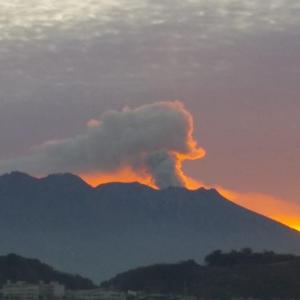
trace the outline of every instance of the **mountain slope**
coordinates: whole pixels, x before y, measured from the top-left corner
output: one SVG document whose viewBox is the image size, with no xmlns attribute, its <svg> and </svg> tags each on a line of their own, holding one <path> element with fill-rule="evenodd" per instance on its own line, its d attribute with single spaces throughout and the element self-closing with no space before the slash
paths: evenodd
<svg viewBox="0 0 300 300">
<path fill-rule="evenodd" d="M 137 183 L 129 184 L 114 183 L 92 188 L 76 176 L 69 174 L 52 175 L 41 179 L 37 179 L 22 173 L 15 172 L 0 177 L 0 237 L 3 242 L 0 247 L 2 253 L 16 252 L 23 255 L 36 257 L 69 272 L 81 273 L 97 280 L 106 279 L 122 271 L 138 266 L 161 262 L 170 262 L 192 258 L 201 261 L 208 252 L 216 249 L 231 250 L 249 246 L 256 250 L 268 249 L 281 252 L 300 254 L 300 237 L 299 233 L 269 219 L 240 207 L 225 199 L 215 190 L 200 189 L 196 191 L 190 191 L 180 188 L 173 188 L 157 191 Z"/>
<path fill-rule="evenodd" d="M 209 299 L 255 298 L 256 299 L 300 299 L 300 287 L 298 279 L 300 275 L 300 257 L 286 255 L 283 260 L 278 256 L 280 262 L 274 262 L 259 260 L 255 261 L 255 256 L 266 257 L 271 254 L 266 252 L 260 254 L 256 253 L 252 255 L 250 263 L 246 256 L 241 260 L 239 264 L 229 265 L 199 265 L 195 262 L 191 260 L 175 264 L 162 264 L 149 266 L 131 270 L 118 275 L 101 285 L 105 287 L 113 287 L 124 291 L 129 290 L 145 291 L 152 293 L 179 294 L 187 294 L 196 295 L 200 298 Z M 235 252 L 231 256 L 239 256 L 242 252 Z M 271 253 L 272 260 L 276 259 L 277 254 Z"/>
<path fill-rule="evenodd" d="M 9 280 L 13 282 L 20 281 L 24 281 L 33 283 L 37 283 L 42 280 L 42 281 L 47 282 L 56 281 L 60 283 L 65 285 L 69 289 L 88 289 L 96 287 L 91 280 L 82 277 L 78 275 L 73 275 L 65 273 L 60 272 L 45 264 L 36 259 L 31 259 L 22 257 L 15 254 L 9 254 L 5 256 L 0 256 L 0 287 Z"/>
</svg>

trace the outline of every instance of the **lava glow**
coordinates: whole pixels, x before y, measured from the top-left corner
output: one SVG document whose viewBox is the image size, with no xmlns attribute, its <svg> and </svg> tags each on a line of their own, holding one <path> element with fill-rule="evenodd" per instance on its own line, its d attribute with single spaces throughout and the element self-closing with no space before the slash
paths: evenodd
<svg viewBox="0 0 300 300">
<path fill-rule="evenodd" d="M 145 185 L 149 186 L 152 188 L 157 189 L 151 177 L 146 175 L 139 175 L 129 168 L 124 168 L 122 169 L 117 171 L 113 173 L 100 173 L 82 174 L 80 175 L 82 179 L 86 181 L 89 184 L 94 187 L 104 184 L 115 182 L 127 183 L 138 182 Z"/>
<path fill-rule="evenodd" d="M 138 173 L 134 172 L 130 167 L 126 167 L 112 173 L 98 173 L 80 174 L 81 178 L 89 184 L 94 187 L 96 187 L 100 185 L 109 183 L 114 182 L 127 183 L 138 182 L 142 184 L 146 185 L 154 189 L 158 189 L 150 175 L 146 174 L 146 171 L 141 171 Z M 177 173 L 179 177 L 180 177 L 186 188 L 191 190 L 195 190 L 203 186 L 203 184 L 196 180 L 191 178 L 184 174 L 182 167 L 182 163 L 187 157 L 184 155 L 177 154 Z M 204 153 L 202 149 L 198 151 L 198 156 L 192 156 L 196 159 L 203 157 Z M 193 159 L 190 156 L 189 159 Z"/>
</svg>

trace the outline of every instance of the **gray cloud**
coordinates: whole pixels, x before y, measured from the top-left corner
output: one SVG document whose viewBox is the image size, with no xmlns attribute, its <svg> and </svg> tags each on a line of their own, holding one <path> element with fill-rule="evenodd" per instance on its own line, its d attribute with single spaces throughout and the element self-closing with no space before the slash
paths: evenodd
<svg viewBox="0 0 300 300">
<path fill-rule="evenodd" d="M 8 172 L 16 169 L 36 174 L 45 174 L 55 172 L 72 172 L 81 173 L 98 172 L 109 173 L 117 171 L 125 167 L 129 167 L 138 174 L 144 173 L 151 176 L 155 184 L 161 188 L 172 186 L 183 186 L 183 180 L 177 168 L 181 166 L 181 155 L 186 159 L 193 159 L 199 157 L 204 153 L 202 149 L 198 148 L 192 137 L 192 117 L 180 102 L 161 102 L 142 106 L 135 109 L 126 108 L 122 111 L 111 111 L 106 113 L 98 120 L 89 120 L 86 132 L 68 139 L 47 142 L 35 148 L 31 155 L 0 163 L 0 172 Z"/>
<path fill-rule="evenodd" d="M 56 35 L 61 33 L 73 36 L 80 35 L 80 28 L 87 27 L 90 36 L 98 36 L 118 34 L 122 27 L 132 27 L 138 24 L 141 28 L 149 26 L 160 26 L 166 24 L 170 24 L 172 19 L 177 20 L 171 25 L 188 25 L 192 17 L 205 36 L 226 31 L 249 31 L 257 28 L 282 29 L 299 22 L 299 2 L 291 0 L 270 0 L 266 2 L 251 0 L 238 1 L 234 0 L 194 0 L 184 1 L 172 0 L 160 1 L 138 0 L 104 0 L 100 1 L 88 0 L 84 1 L 68 0 L 63 1 L 41 0 L 27 0 L 26 5 L 20 0 L 16 0 L 9 3 L 4 0 L 0 0 L 0 40 L 15 39 L 23 40 L 40 39 L 53 35 L 53 28 Z M 84 33 L 81 38 L 87 38 Z"/>
<path fill-rule="evenodd" d="M 160 188 L 165 188 L 169 186 L 184 186 L 184 182 L 178 173 L 176 169 L 176 162 L 177 160 L 176 156 L 171 154 L 166 151 L 160 151 L 152 153 L 146 156 L 145 164 L 147 169 L 148 169 L 155 179 L 155 181 Z"/>
</svg>

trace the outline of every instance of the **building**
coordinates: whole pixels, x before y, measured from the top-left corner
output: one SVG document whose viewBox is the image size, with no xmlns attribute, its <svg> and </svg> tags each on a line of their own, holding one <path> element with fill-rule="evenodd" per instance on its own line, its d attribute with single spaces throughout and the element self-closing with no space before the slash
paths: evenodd
<svg viewBox="0 0 300 300">
<path fill-rule="evenodd" d="M 138 300 L 196 300 L 198 299 L 190 298 L 186 299 L 185 297 L 177 295 L 173 295 L 157 293 L 142 293 L 138 295 L 133 299 Z"/>
<path fill-rule="evenodd" d="M 70 299 L 75 300 L 126 300 L 126 294 L 118 291 L 105 290 L 105 289 L 98 288 L 96 289 L 84 290 L 70 291 L 68 295 L 66 296 Z"/>
<path fill-rule="evenodd" d="M 40 282 L 39 285 L 40 298 L 45 299 L 61 299 L 65 297 L 66 291 L 65 286 L 56 282 L 52 282 L 48 283 Z"/>
<path fill-rule="evenodd" d="M 8 281 L 3 287 L 1 292 L 3 300 L 57 300 L 65 298 L 65 287 L 57 282 L 52 282 L 48 283 L 40 282 L 37 284 L 33 284 L 21 281 L 18 281 L 15 283 Z"/>
<path fill-rule="evenodd" d="M 38 285 L 30 284 L 25 282 L 19 281 L 15 283 L 12 283 L 9 281 L 3 286 L 2 291 L 2 299 L 5 300 L 39 300 L 40 293 L 39 292 L 39 287 Z"/>
</svg>

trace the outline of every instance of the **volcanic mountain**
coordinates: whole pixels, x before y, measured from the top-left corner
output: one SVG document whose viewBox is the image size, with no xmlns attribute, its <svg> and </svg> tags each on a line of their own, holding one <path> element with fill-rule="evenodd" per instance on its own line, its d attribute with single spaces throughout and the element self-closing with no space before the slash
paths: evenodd
<svg viewBox="0 0 300 300">
<path fill-rule="evenodd" d="M 169 188 L 159 191 L 137 183 L 128 184 L 112 183 L 93 188 L 76 176 L 69 174 L 52 175 L 38 179 L 23 173 L 14 172 L 0 177 L 0 233 L 1 243 L 0 250 L 3 254 L 12 252 L 41 259 L 64 271 L 79 273 L 99 281 L 131 268 L 154 263 L 179 261 L 193 258 L 201 262 L 206 254 L 216 249 L 228 250 L 251 247 L 255 250 L 271 250 L 288 253 L 300 254 L 300 234 L 296 231 L 260 215 L 238 206 L 222 197 L 216 190 L 200 189 L 192 192 L 183 188 Z"/>
</svg>

